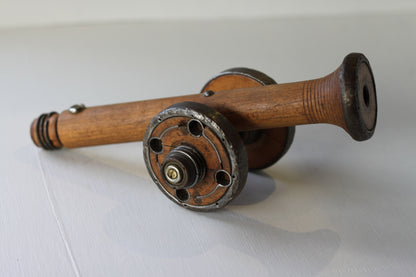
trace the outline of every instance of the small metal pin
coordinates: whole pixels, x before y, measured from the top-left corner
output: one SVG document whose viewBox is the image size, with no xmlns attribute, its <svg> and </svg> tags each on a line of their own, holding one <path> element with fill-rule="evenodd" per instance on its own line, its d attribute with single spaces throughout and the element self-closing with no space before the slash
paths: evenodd
<svg viewBox="0 0 416 277">
<path fill-rule="evenodd" d="M 84 104 L 77 104 L 72 106 L 67 110 L 71 113 L 74 114 L 75 114 L 79 113 L 85 109 L 86 108 Z"/>
<path fill-rule="evenodd" d="M 208 97 L 214 95 L 215 93 L 215 92 L 211 90 L 207 90 L 209 91 L 206 91 L 203 93 L 204 97 Z"/>
<path fill-rule="evenodd" d="M 175 165 L 171 164 L 167 166 L 164 171 L 166 179 L 173 185 L 175 185 L 179 183 L 182 179 L 182 177 L 181 170 Z"/>
<path fill-rule="evenodd" d="M 168 173 L 168 177 L 171 179 L 176 179 L 178 175 L 178 172 L 177 171 L 173 169 L 169 169 Z"/>
</svg>

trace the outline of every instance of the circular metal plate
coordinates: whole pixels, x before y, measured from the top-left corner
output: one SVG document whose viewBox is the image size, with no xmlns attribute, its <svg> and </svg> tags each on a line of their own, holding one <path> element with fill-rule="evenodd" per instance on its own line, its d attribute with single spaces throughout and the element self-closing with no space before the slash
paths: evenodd
<svg viewBox="0 0 416 277">
<path fill-rule="evenodd" d="M 240 133 L 245 145 L 248 158 L 248 166 L 249 170 L 256 170 L 263 169 L 272 165 L 280 159 L 288 150 L 292 144 L 295 132 L 295 126 L 291 127 L 287 127 L 261 130 Z M 208 81 L 201 91 L 201 92 L 210 91 L 217 91 L 253 87 L 266 85 L 277 84 L 274 80 L 265 74 L 256 70 L 247 68 L 234 68 L 223 71 L 215 77 Z"/>
<path fill-rule="evenodd" d="M 174 104 L 160 113 L 150 122 L 143 140 L 143 152 L 146 165 L 150 175 L 159 188 L 174 202 L 186 208 L 201 211 L 208 211 L 217 209 L 225 206 L 240 193 L 245 184 L 247 176 L 247 158 L 244 145 L 238 133 L 224 116 L 215 110 L 200 103 L 188 102 Z M 190 187 L 176 189 L 173 185 L 167 183 L 162 166 L 164 160 L 171 151 L 182 147 L 189 147 L 203 156 L 205 168 L 203 178 L 197 183 Z"/>
</svg>

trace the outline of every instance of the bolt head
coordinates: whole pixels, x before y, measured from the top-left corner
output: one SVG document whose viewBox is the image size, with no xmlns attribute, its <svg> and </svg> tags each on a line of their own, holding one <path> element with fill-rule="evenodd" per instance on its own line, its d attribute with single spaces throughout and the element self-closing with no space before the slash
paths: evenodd
<svg viewBox="0 0 416 277">
<path fill-rule="evenodd" d="M 182 174 L 181 169 L 177 166 L 173 164 L 170 164 L 166 166 L 164 170 L 165 177 L 169 183 L 173 184 L 171 185 L 176 185 L 180 183 L 182 180 Z"/>
<path fill-rule="evenodd" d="M 210 90 L 206 91 L 203 93 L 204 97 L 209 97 L 215 94 L 215 92 Z"/>
<path fill-rule="evenodd" d="M 72 106 L 67 110 L 71 113 L 74 114 L 76 114 L 82 111 L 86 108 L 84 104 L 77 104 Z"/>
</svg>

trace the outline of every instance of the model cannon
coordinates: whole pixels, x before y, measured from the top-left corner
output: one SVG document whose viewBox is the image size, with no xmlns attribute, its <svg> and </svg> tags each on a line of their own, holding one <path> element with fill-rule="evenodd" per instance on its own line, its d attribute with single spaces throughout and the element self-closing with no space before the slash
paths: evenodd
<svg viewBox="0 0 416 277">
<path fill-rule="evenodd" d="M 143 141 L 143 153 L 146 165 L 153 180 L 157 185 L 171 200 L 184 207 L 195 210 L 207 211 L 223 207 L 238 195 L 245 184 L 248 170 L 260 169 L 270 166 L 283 156 L 291 145 L 296 125 L 319 123 L 327 123 L 336 125 L 344 129 L 357 141 L 368 140 L 373 134 L 376 126 L 377 106 L 375 82 L 369 62 L 363 54 L 354 53 L 346 56 L 340 67 L 332 73 L 320 79 L 284 84 L 276 84 L 271 78 L 260 72 L 245 68 L 236 68 L 225 71 L 209 81 L 198 94 L 135 102 L 92 107 L 76 105 L 59 114 L 54 112 L 42 115 L 33 121 L 31 128 L 31 137 L 36 145 L 48 150 L 137 141 Z"/>
</svg>

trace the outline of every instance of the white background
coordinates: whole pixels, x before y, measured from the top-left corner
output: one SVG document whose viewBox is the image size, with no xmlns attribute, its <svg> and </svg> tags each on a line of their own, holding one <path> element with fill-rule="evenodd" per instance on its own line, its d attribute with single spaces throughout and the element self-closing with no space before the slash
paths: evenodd
<svg viewBox="0 0 416 277">
<path fill-rule="evenodd" d="M 0 32 L 0 88 L 2 106 L 0 110 L 1 141 L 0 160 L 0 272 L 2 276 L 315 276 L 416 276 L 416 161 L 415 93 L 416 65 L 415 12 L 410 9 L 401 14 L 396 1 L 394 13 L 377 14 L 377 10 L 388 11 L 388 2 L 382 2 L 369 14 L 351 14 L 353 5 L 341 4 L 331 6 L 343 14 L 342 5 L 347 5 L 346 14 L 289 17 L 170 21 L 146 21 L 92 25 L 3 28 Z M 150 180 L 143 162 L 141 142 L 49 152 L 36 148 L 29 138 L 29 124 L 39 114 L 53 110 L 61 111 L 76 103 L 95 105 L 163 97 L 197 92 L 209 78 L 224 69 L 237 66 L 247 66 L 263 71 L 280 82 L 310 79 L 328 74 L 338 66 L 346 54 L 353 51 L 364 52 L 369 59 L 375 75 L 378 95 L 379 114 L 376 132 L 370 141 L 356 143 L 340 128 L 328 125 L 298 126 L 292 148 L 280 162 L 262 172 L 251 173 L 240 197 L 223 210 L 215 213 L 197 213 L 185 210 L 167 199 Z M 55 4 L 42 5 L 39 1 L 32 8 L 28 2 L 20 11 L 12 1 L 0 9 L 10 20 L 1 19 L 8 24 L 25 24 L 23 17 L 35 24 L 63 23 L 58 11 L 48 13 L 56 19 L 50 21 L 39 14 Z M 97 4 L 101 9 L 116 10 L 118 6 Z M 304 12 L 313 7 L 308 1 L 300 5 Z M 246 3 L 245 12 L 260 13 Z M 71 21 L 79 14 L 67 9 Z M 205 2 L 193 8 L 202 12 Z"/>
<path fill-rule="evenodd" d="M 131 21 L 140 20 L 171 20 L 196 19 L 241 18 L 241 19 L 286 16 L 344 15 L 392 13 L 411 13 L 416 11 L 416 2 L 412 0 L 397 0 L 393 1 L 385 0 L 317 0 L 313 1 L 301 0 L 188 0 L 154 0 L 150 1 L 136 0 L 73 0 L 69 1 L 43 0 L 32 1 L 28 0 L 0 0 L 0 27 L 41 25 L 70 24 Z"/>
</svg>

